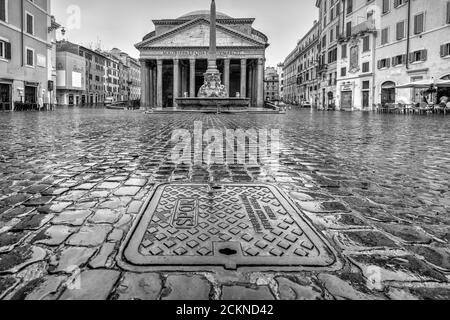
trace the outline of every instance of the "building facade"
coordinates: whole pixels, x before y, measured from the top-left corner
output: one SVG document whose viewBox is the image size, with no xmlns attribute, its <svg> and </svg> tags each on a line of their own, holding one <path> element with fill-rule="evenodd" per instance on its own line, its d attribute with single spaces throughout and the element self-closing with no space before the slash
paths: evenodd
<svg viewBox="0 0 450 320">
<path fill-rule="evenodd" d="M 317 0 L 316 5 L 319 9 L 320 37 L 320 45 L 319 62 L 317 68 L 320 86 L 318 102 L 318 109 L 334 109 L 336 105 L 337 65 L 337 55 L 338 37 L 343 29 L 343 23 L 341 17 L 342 10 L 350 10 L 351 5 L 344 9 L 345 4 L 345 0 Z"/>
<path fill-rule="evenodd" d="M 15 103 L 48 104 L 55 103 L 54 83 L 56 79 L 54 51 L 55 47 L 56 31 L 59 27 L 54 18 L 50 15 L 51 9 L 51 0 L 20 1 L 8 0 L 0 0 L 0 110 L 13 110 Z"/>
<path fill-rule="evenodd" d="M 85 72 L 85 89 L 81 97 L 81 105 L 92 105 L 104 103 L 106 94 L 104 87 L 105 80 L 104 76 L 105 68 L 105 63 L 108 58 L 99 52 L 87 48 L 79 45 L 79 53 L 80 57 L 83 57 L 86 65 Z"/>
<path fill-rule="evenodd" d="M 299 58 L 299 48 L 298 46 L 288 55 L 283 64 L 284 72 L 283 70 L 284 76 L 284 82 L 283 89 L 284 93 L 283 94 L 285 102 L 291 104 L 298 104 L 300 101 L 300 95 L 298 79 L 299 63 L 300 65 Z"/>
<path fill-rule="evenodd" d="M 282 101 L 284 101 L 284 63 L 279 63 L 277 66 L 277 72 L 279 75 L 279 99 Z"/>
<path fill-rule="evenodd" d="M 124 101 L 129 99 L 132 100 L 140 100 L 141 93 L 141 84 L 140 65 L 139 61 L 131 57 L 126 53 L 114 47 L 109 53 L 119 60 L 119 73 L 120 77 L 119 84 L 119 100 Z"/>
<path fill-rule="evenodd" d="M 265 101 L 278 101 L 279 99 L 279 75 L 277 71 L 278 70 L 273 67 L 268 67 L 265 69 L 264 84 L 264 91 Z"/>
<path fill-rule="evenodd" d="M 146 108 L 151 107 L 159 108 L 168 107 L 177 107 L 176 98 L 184 96 L 189 97 L 196 97 L 199 90 L 203 83 L 203 75 L 207 68 L 210 31 L 210 11 L 195 11 L 176 19 L 154 20 L 155 30 L 145 36 L 142 41 L 135 46 L 140 52 L 142 83 L 141 98 L 141 105 Z M 218 11 L 217 16 L 217 44 L 218 68 L 222 75 L 222 82 L 226 87 L 230 97 L 246 97 L 250 99 L 252 106 L 264 106 L 264 75 L 265 51 L 268 46 L 268 40 L 266 36 L 252 27 L 254 18 L 233 18 Z"/>
<path fill-rule="evenodd" d="M 375 55 L 377 36 L 375 17 L 377 14 L 377 7 L 374 1 L 369 2 L 366 0 L 347 0 L 345 10 L 341 13 L 343 24 L 342 34 L 338 35 L 337 85 L 336 90 L 336 108 L 342 110 L 348 111 L 359 110 L 372 110 L 375 94 L 375 71 L 376 73 Z"/>
<path fill-rule="evenodd" d="M 57 71 L 56 91 L 57 95 L 57 103 L 60 105 L 68 105 L 70 106 L 81 105 L 82 101 L 82 97 L 86 91 L 86 62 L 84 56 L 80 56 L 80 48 L 78 45 L 65 41 L 57 43 L 56 59 Z"/>
<path fill-rule="evenodd" d="M 299 88 L 301 102 L 308 102 L 313 106 L 317 106 L 319 101 L 319 91 L 318 74 L 317 69 L 320 49 L 319 36 L 320 29 L 318 21 L 315 21 L 313 26 L 310 30 L 298 43 L 298 53 L 299 59 L 297 81 Z"/>
<path fill-rule="evenodd" d="M 319 94 L 318 90 L 319 86 L 318 71 L 320 44 L 319 38 L 320 32 L 320 26 L 318 22 L 314 21 L 313 27 L 298 41 L 296 47 L 288 56 L 283 63 L 284 82 L 283 90 L 284 92 L 283 97 L 285 102 L 296 104 L 300 104 L 307 101 L 313 105 L 318 105 Z"/>
<path fill-rule="evenodd" d="M 110 53 L 104 53 L 107 55 L 108 59 L 105 60 L 105 80 L 104 87 L 106 95 L 106 98 L 113 99 L 111 100 L 115 102 L 119 100 L 119 93 L 120 83 L 119 85 L 120 77 L 120 60 Z"/>
<path fill-rule="evenodd" d="M 68 41 L 63 40 L 58 42 L 56 46 L 57 74 L 57 102 L 61 105 L 92 105 L 105 103 L 106 92 L 104 88 L 105 80 L 104 74 L 107 57 L 101 53 Z"/>
<path fill-rule="evenodd" d="M 437 1 L 417 0 L 413 1 L 399 0 L 376 0 L 380 13 L 375 17 L 379 18 L 379 34 L 376 44 L 376 57 L 375 104 L 393 103 L 405 100 L 416 102 L 422 102 L 421 90 L 407 89 L 395 89 L 396 86 L 411 82 L 427 79 L 450 79 L 450 1 L 445 0 Z M 450 96 L 449 90 L 443 90 L 437 94 Z"/>
<path fill-rule="evenodd" d="M 317 93 L 318 109 L 338 109 L 347 111 L 360 110 L 372 110 L 377 105 L 402 102 L 419 102 L 423 100 L 423 89 L 398 89 L 397 86 L 414 81 L 437 79 L 450 79 L 450 1 L 404 0 L 317 0 L 316 5 L 319 10 L 319 37 L 317 75 L 318 79 Z M 305 96 L 310 89 L 300 86 L 308 76 L 303 73 L 304 61 L 300 59 L 302 49 L 298 47 L 288 55 L 284 64 L 285 80 L 285 101 L 294 103 Z M 450 96 L 450 89 L 438 89 L 437 98 L 443 95 Z M 295 78 L 300 88 L 295 87 Z"/>
</svg>

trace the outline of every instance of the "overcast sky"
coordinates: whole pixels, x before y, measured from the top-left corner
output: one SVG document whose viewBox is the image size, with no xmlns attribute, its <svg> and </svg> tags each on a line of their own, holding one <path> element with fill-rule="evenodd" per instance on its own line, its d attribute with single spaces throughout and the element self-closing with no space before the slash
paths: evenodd
<svg viewBox="0 0 450 320">
<path fill-rule="evenodd" d="M 67 31 L 66 36 L 67 40 L 87 46 L 91 45 L 95 48 L 100 40 L 102 49 L 109 49 L 116 47 L 137 58 L 138 52 L 133 45 L 140 42 L 144 35 L 154 29 L 152 19 L 176 18 L 192 11 L 209 9 L 210 0 L 72 0 L 53 0 L 52 5 L 52 10 L 59 23 L 66 27 Z M 316 0 L 216 0 L 217 10 L 233 17 L 242 18 L 255 18 L 254 27 L 268 36 L 270 45 L 267 51 L 267 66 L 275 66 L 285 58 L 295 46 L 300 37 L 306 33 L 312 26 L 314 20 L 318 19 L 318 11 L 315 7 Z M 78 19 L 78 10 L 80 14 Z"/>
</svg>

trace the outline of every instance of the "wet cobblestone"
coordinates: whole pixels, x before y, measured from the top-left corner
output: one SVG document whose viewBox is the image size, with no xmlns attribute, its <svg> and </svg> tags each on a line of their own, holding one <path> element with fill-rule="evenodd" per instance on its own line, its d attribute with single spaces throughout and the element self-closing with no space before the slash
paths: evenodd
<svg viewBox="0 0 450 320">
<path fill-rule="evenodd" d="M 450 124 L 445 117 L 406 117 L 378 114 L 317 113 L 306 111 L 292 111 L 287 115 L 204 115 L 200 114 L 146 115 L 139 112 L 118 112 L 95 109 L 62 109 L 52 113 L 0 114 L 0 299 L 154 299 L 193 298 L 194 292 L 185 290 L 188 283 L 199 299 L 241 298 L 317 299 L 445 299 L 449 297 L 450 247 L 450 199 Z M 302 271 L 287 273 L 218 272 L 200 274 L 155 272 L 147 276 L 125 272 L 116 263 L 118 249 L 146 198 L 159 182 L 262 182 L 274 184 L 284 190 L 334 247 L 342 261 L 342 269 L 335 272 Z M 193 130 L 195 121 L 202 121 L 204 129 L 281 129 L 281 151 L 279 161 L 245 165 L 177 165 L 171 162 L 171 134 L 174 129 Z M 72 279 L 81 274 L 81 289 L 73 289 Z"/>
</svg>

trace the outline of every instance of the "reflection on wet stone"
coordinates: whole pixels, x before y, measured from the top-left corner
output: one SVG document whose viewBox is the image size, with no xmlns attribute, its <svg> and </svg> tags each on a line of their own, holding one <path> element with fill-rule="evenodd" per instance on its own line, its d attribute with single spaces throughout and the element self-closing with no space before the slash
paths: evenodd
<svg viewBox="0 0 450 320">
<path fill-rule="evenodd" d="M 89 284 L 80 291 L 64 290 L 62 298 L 169 299 L 183 297 L 182 287 L 190 283 L 195 290 L 183 295 L 200 299 L 238 297 L 243 293 L 255 298 L 308 299 L 330 298 L 343 299 L 386 298 L 394 299 L 400 297 L 448 299 L 449 243 L 450 150 L 448 142 L 449 121 L 442 117 L 387 117 L 375 114 L 323 113 L 304 111 L 290 111 L 287 116 L 270 115 L 160 114 L 144 115 L 139 112 L 113 112 L 102 109 L 61 109 L 41 117 L 34 113 L 0 114 L 0 297 L 52 298 L 60 276 L 68 277 L 78 270 Z M 311 271 L 310 281 L 299 282 L 287 272 L 274 279 L 272 285 L 254 286 L 238 269 L 230 279 L 215 271 L 206 277 L 180 272 L 168 275 L 158 270 L 137 275 L 131 272 L 120 273 L 117 263 L 118 251 L 158 182 L 219 184 L 266 183 L 280 187 L 288 200 L 318 228 L 344 260 L 350 259 L 368 280 L 379 274 L 383 292 L 357 286 L 337 271 L 322 273 Z M 279 236 L 270 232 L 284 231 L 285 224 L 273 223 L 279 212 L 259 199 L 256 205 L 248 194 L 246 217 L 221 218 L 212 214 L 200 219 L 209 225 L 192 236 L 186 230 L 171 234 L 171 214 L 160 214 L 159 226 L 166 223 L 163 240 L 151 245 L 160 234 L 148 234 L 147 250 L 172 250 L 174 256 L 184 256 L 186 250 L 204 258 L 212 255 L 212 249 L 199 244 L 207 237 L 228 241 L 238 233 L 239 241 L 255 243 L 241 253 L 249 256 L 262 252 L 276 256 L 295 251 L 300 256 L 306 255 L 311 244 L 306 242 L 296 247 L 294 239 L 303 236 L 294 234 Z M 204 130 L 211 128 L 281 128 L 281 152 L 278 161 L 261 161 L 256 164 L 176 164 L 171 162 L 171 134 L 174 129 L 192 129 L 194 121 L 202 121 Z M 10 278 L 25 268 L 41 266 L 44 279 L 25 285 Z M 257 225 L 265 233 L 264 238 L 247 231 Z M 70 125 L 75 117 L 82 132 L 74 134 Z M 230 209 L 235 214 L 238 210 L 227 204 L 222 210 Z M 48 130 L 43 133 L 38 130 L 43 124 Z M 8 128 L 19 128 L 12 136 Z"/>
</svg>

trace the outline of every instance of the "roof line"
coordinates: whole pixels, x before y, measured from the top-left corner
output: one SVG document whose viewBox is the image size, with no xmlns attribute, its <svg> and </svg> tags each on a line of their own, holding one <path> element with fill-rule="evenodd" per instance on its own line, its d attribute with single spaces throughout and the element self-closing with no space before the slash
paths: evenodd
<svg viewBox="0 0 450 320">
<path fill-rule="evenodd" d="M 156 40 L 157 39 L 165 38 L 190 25 L 193 25 L 199 22 L 203 21 L 209 23 L 211 22 L 209 20 L 202 17 L 199 17 L 199 18 L 191 20 L 170 30 L 169 30 L 165 33 L 152 38 L 147 39 L 135 45 L 136 48 L 138 49 L 146 44 Z M 267 45 L 267 43 L 253 38 L 245 34 L 238 31 L 219 24 L 216 26 L 229 32 L 233 33 L 246 39 L 254 42 L 261 45 Z"/>
</svg>

